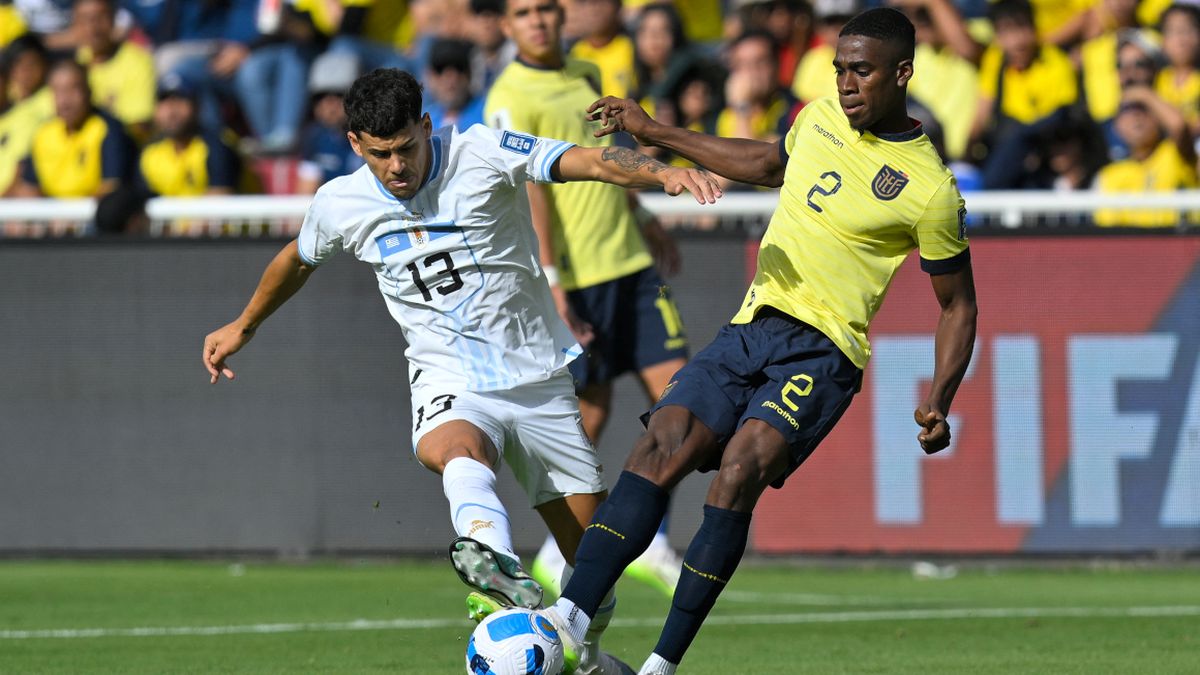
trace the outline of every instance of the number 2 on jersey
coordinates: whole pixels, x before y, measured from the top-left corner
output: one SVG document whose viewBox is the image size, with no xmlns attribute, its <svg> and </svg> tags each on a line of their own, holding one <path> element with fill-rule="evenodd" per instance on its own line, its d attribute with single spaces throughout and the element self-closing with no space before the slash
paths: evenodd
<svg viewBox="0 0 1200 675">
<path fill-rule="evenodd" d="M 807 198 L 807 205 L 819 213 L 824 211 L 818 204 L 813 201 L 814 196 L 818 194 L 827 197 L 837 193 L 842 184 L 842 180 L 840 176 L 837 172 L 829 171 L 822 174 L 819 182 L 815 183 L 808 193 Z M 832 187 L 827 188 L 821 183 L 830 178 L 834 180 Z"/>
</svg>

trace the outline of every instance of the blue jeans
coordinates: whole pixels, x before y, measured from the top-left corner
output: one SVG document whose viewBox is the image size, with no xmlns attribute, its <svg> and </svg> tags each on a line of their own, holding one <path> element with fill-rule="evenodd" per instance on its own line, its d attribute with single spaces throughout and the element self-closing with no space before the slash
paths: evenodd
<svg viewBox="0 0 1200 675">
<path fill-rule="evenodd" d="M 233 98 L 232 79 L 219 77 L 210 70 L 211 57 L 207 55 L 185 57 L 177 62 L 170 71 L 176 73 L 196 89 L 196 100 L 198 119 L 201 128 L 210 133 L 219 134 L 226 126 L 222 109 L 222 100 Z"/>
<path fill-rule="evenodd" d="M 268 139 L 285 147 L 295 143 L 308 106 L 307 75 L 313 56 L 310 49 L 287 43 L 267 45 L 254 50 L 241 65 L 234 78 L 234 87 L 244 115 L 254 135 L 261 140 Z"/>
</svg>

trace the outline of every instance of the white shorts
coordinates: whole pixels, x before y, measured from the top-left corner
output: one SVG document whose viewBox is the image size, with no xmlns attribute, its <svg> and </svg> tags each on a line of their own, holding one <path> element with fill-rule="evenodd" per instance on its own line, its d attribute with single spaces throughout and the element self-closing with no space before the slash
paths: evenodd
<svg viewBox="0 0 1200 675">
<path fill-rule="evenodd" d="M 454 420 L 468 421 L 487 435 L 526 493 L 533 507 L 571 494 L 594 494 L 606 489 L 601 475 L 602 469 L 593 446 L 584 432 L 572 378 L 565 367 L 546 381 L 527 384 L 504 390 L 485 392 L 464 391 L 454 387 L 443 387 L 432 381 L 419 381 L 412 386 L 413 423 L 412 440 L 414 454 L 422 436 L 442 424 Z"/>
</svg>

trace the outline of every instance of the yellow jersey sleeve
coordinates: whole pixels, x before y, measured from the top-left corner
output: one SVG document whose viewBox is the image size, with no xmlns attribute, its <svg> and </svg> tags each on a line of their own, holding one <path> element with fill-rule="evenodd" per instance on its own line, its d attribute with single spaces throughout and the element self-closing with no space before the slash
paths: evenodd
<svg viewBox="0 0 1200 675">
<path fill-rule="evenodd" d="M 921 218 L 913 226 L 913 238 L 917 245 L 923 271 L 932 274 L 949 273 L 961 268 L 969 258 L 966 230 L 966 212 L 965 203 L 958 190 L 953 176 L 946 179 L 933 195 Z"/>
</svg>

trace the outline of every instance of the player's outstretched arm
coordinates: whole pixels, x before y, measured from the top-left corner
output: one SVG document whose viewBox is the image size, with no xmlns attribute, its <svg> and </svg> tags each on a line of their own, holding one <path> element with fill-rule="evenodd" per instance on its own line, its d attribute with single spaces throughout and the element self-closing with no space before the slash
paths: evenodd
<svg viewBox="0 0 1200 675">
<path fill-rule="evenodd" d="M 588 111 L 590 120 L 602 122 L 602 127 L 594 133 L 600 137 L 623 131 L 630 133 L 642 145 L 663 147 L 694 162 L 719 175 L 735 181 L 767 187 L 778 187 L 782 185 L 785 165 L 778 143 L 743 139 L 723 138 L 661 124 L 649 116 L 635 100 L 605 97 L 592 104 Z"/>
<path fill-rule="evenodd" d="M 679 195 L 685 190 L 691 193 L 700 204 L 713 203 L 723 194 L 714 176 L 702 170 L 671 167 L 653 158 L 623 147 L 587 148 L 575 146 L 563 153 L 551 168 L 551 176 L 559 181 L 593 180 L 631 188 L 662 187 L 668 194 Z"/>
<path fill-rule="evenodd" d="M 205 337 L 202 356 L 204 364 L 210 375 L 210 382 L 215 384 L 222 375 L 231 380 L 236 376 L 226 363 L 226 359 L 241 349 L 252 337 L 260 324 L 298 290 L 302 287 L 314 268 L 305 264 L 298 254 L 298 243 L 294 240 L 281 250 L 266 268 L 252 297 L 239 318 Z"/>
<path fill-rule="evenodd" d="M 923 428 L 917 436 L 922 448 L 929 455 L 949 446 L 951 434 L 946 418 L 957 389 L 965 374 L 972 355 L 976 331 L 977 306 L 971 266 L 969 262 L 957 272 L 931 276 L 933 288 L 941 308 L 941 312 L 935 336 L 935 370 L 929 396 L 914 412 L 915 422 Z"/>
</svg>

